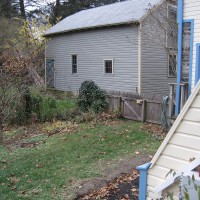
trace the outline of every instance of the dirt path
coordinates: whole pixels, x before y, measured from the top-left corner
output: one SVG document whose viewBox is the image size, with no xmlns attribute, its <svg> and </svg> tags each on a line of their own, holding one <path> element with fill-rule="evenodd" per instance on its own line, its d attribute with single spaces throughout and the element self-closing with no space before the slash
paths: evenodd
<svg viewBox="0 0 200 200">
<path fill-rule="evenodd" d="M 80 188 L 76 192 L 76 193 L 78 197 L 74 200 L 93 200 L 97 199 L 108 200 L 137 200 L 138 198 L 138 190 L 139 180 L 138 173 L 135 169 L 136 166 L 149 162 L 150 158 L 143 155 L 139 155 L 141 156 L 134 157 L 130 157 L 122 160 L 112 169 L 107 170 L 103 169 L 103 170 L 107 171 L 104 173 L 104 178 L 96 178 L 91 180 L 85 181 L 80 184 Z"/>
</svg>

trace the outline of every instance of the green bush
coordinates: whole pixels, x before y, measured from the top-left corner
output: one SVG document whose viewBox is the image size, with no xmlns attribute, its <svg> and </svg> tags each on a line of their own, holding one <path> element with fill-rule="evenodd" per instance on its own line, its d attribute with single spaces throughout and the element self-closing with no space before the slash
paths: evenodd
<svg viewBox="0 0 200 200">
<path fill-rule="evenodd" d="M 34 112 L 36 116 L 39 121 L 41 121 L 42 117 L 42 107 L 43 99 L 39 94 L 35 95 L 32 94 L 31 97 L 31 111 L 32 115 Z"/>
<path fill-rule="evenodd" d="M 96 113 L 100 113 L 104 111 L 107 107 L 106 94 L 103 90 L 101 90 L 99 86 L 98 86 L 92 81 L 84 81 L 81 85 L 80 89 L 79 90 L 79 94 L 77 103 L 80 110 L 84 112 L 92 111 Z"/>
<path fill-rule="evenodd" d="M 49 93 L 41 92 L 37 89 L 32 89 L 26 88 L 26 89 L 19 102 L 20 103 L 13 103 L 12 107 L 13 113 L 9 119 L 7 119 L 7 123 L 12 124 L 19 124 L 19 125 L 32 122 L 33 121 L 42 122 L 51 121 L 55 119 L 63 120 L 72 117 L 67 114 L 73 112 L 76 108 L 75 102 L 73 98 L 66 97 L 61 99 L 59 99 Z"/>
<path fill-rule="evenodd" d="M 31 117 L 31 109 L 32 111 L 31 104 L 31 96 L 30 91 L 28 87 L 23 87 L 22 89 L 21 87 L 20 93 L 22 93 L 22 95 L 20 96 L 18 101 L 14 101 L 11 105 L 9 109 L 15 111 L 14 113 L 10 115 L 10 119 L 7 120 L 11 121 L 9 122 L 15 124 L 20 124 L 20 125 L 27 122 Z"/>
</svg>

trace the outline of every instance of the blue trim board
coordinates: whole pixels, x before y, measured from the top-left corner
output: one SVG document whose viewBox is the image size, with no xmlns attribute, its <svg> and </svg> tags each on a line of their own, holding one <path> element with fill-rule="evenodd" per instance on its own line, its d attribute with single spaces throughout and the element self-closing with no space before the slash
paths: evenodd
<svg viewBox="0 0 200 200">
<path fill-rule="evenodd" d="M 183 0 L 178 0 L 178 27 L 179 25 L 178 34 L 178 64 L 177 77 L 177 81 L 176 98 L 176 105 L 175 114 L 178 115 L 180 110 L 180 88 L 181 79 L 182 67 L 182 55 L 183 33 L 182 35 L 183 29 Z"/>
<path fill-rule="evenodd" d="M 200 77 L 200 43 L 197 43 L 196 46 L 196 63 L 195 78 L 195 85 L 196 85 Z"/>
<path fill-rule="evenodd" d="M 136 169 L 140 171 L 139 189 L 139 200 L 146 200 L 147 188 L 147 174 L 149 167 L 150 169 L 151 163 L 146 163 L 146 164 L 136 167 Z"/>
<path fill-rule="evenodd" d="M 190 23 L 191 25 L 190 45 L 190 54 L 189 69 L 189 80 L 188 87 L 189 85 L 188 90 L 188 95 L 192 94 L 191 93 L 192 83 L 192 69 L 193 65 L 192 67 L 193 63 L 193 50 L 194 34 L 194 19 L 189 19 L 187 20 L 183 20 L 183 23 Z"/>
</svg>

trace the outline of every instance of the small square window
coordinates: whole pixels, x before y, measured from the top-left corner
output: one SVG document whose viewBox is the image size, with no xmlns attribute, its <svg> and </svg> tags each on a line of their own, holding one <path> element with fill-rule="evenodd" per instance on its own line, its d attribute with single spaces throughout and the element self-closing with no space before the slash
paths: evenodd
<svg viewBox="0 0 200 200">
<path fill-rule="evenodd" d="M 113 59 L 106 59 L 108 60 L 104 60 L 104 73 L 107 74 L 113 74 Z"/>
<path fill-rule="evenodd" d="M 168 60 L 168 77 L 176 77 L 177 65 L 177 55 L 175 54 L 170 54 Z"/>
<path fill-rule="evenodd" d="M 77 55 L 73 55 L 71 56 L 72 64 L 72 74 L 77 74 Z"/>
</svg>

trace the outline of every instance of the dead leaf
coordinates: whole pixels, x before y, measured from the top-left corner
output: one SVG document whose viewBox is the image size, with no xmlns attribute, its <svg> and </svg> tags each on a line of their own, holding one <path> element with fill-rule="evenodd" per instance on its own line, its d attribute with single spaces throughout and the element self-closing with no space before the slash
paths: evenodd
<svg viewBox="0 0 200 200">
<path fill-rule="evenodd" d="M 141 153 L 138 151 L 134 153 L 137 155 L 139 155 Z"/>
<path fill-rule="evenodd" d="M 33 189 L 32 192 L 34 194 L 38 194 L 43 190 L 39 189 Z"/>
<path fill-rule="evenodd" d="M 43 168 L 43 165 L 39 164 L 37 164 L 36 167 L 39 168 Z"/>
<path fill-rule="evenodd" d="M 151 155 L 149 155 L 149 158 L 152 159 L 154 157 Z"/>
<path fill-rule="evenodd" d="M 133 188 L 130 190 L 134 193 L 138 191 L 136 188 Z"/>
<path fill-rule="evenodd" d="M 23 190 L 19 192 L 21 193 L 19 194 L 23 194 L 23 195 L 27 192 Z"/>
<path fill-rule="evenodd" d="M 127 200 L 130 199 L 128 194 L 125 194 L 123 197 L 123 199 Z"/>
<path fill-rule="evenodd" d="M 10 184 L 15 184 L 19 182 L 21 180 L 19 179 L 15 176 L 11 177 L 7 179 L 8 180 L 12 183 Z"/>
<path fill-rule="evenodd" d="M 12 190 L 16 190 L 16 186 L 15 186 L 10 189 Z"/>
</svg>

